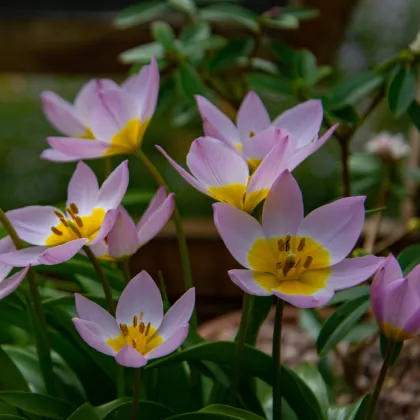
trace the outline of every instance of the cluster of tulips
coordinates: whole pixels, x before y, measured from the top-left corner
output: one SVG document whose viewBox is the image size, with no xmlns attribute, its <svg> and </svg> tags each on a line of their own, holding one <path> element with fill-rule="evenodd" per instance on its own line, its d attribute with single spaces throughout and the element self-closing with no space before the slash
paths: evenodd
<svg viewBox="0 0 420 420">
<path fill-rule="evenodd" d="M 195 303 L 195 290 L 187 280 L 187 292 L 164 314 L 161 294 L 153 279 L 144 270 L 129 281 L 116 306 L 105 279 L 101 277 L 99 260 L 125 261 L 158 234 L 171 217 L 179 219 L 174 195 L 141 149 L 144 134 L 155 110 L 159 88 L 159 72 L 155 60 L 121 85 L 107 79 L 92 80 L 81 89 L 72 105 L 50 91 L 42 94 L 43 108 L 48 121 L 65 136 L 47 138 L 50 147 L 41 154 L 44 159 L 57 162 L 79 161 L 69 184 L 65 210 L 49 206 L 31 206 L 2 213 L 1 219 L 9 235 L 0 241 L 0 299 L 12 294 L 34 266 L 60 264 L 79 253 L 89 258 L 98 270 L 108 303 L 108 311 L 77 293 L 74 299 L 78 316 L 73 321 L 75 328 L 86 343 L 97 351 L 115 357 L 116 362 L 124 367 L 141 368 L 150 360 L 168 355 L 181 346 L 188 334 Z M 419 335 L 420 329 L 420 269 L 417 265 L 406 278 L 392 254 L 385 258 L 372 255 L 348 259 L 361 234 L 365 219 L 364 196 L 345 197 L 316 209 L 305 216 L 301 189 L 291 173 L 300 163 L 319 149 L 334 133 L 335 125 L 319 138 L 323 117 L 321 101 L 310 100 L 287 111 L 272 121 L 256 92 L 249 92 L 238 111 L 236 124 L 204 97 L 197 96 L 197 105 L 203 121 L 204 136 L 193 141 L 186 159 L 189 172 L 177 163 L 160 147 L 156 146 L 180 175 L 196 189 L 218 201 L 213 205 L 215 225 L 228 250 L 243 268 L 229 271 L 230 279 L 248 295 L 263 296 L 275 295 L 279 306 L 286 302 L 299 308 L 314 308 L 327 304 L 336 291 L 357 285 L 375 275 L 371 289 L 372 310 L 383 334 L 394 343 Z M 128 161 L 121 163 L 99 187 L 97 177 L 83 160 L 130 154 L 139 156 L 161 185 L 139 222 L 135 223 L 121 204 L 129 182 Z M 184 263 L 185 275 L 189 279 L 188 268 Z M 21 269 L 8 276 L 15 266 Z"/>
</svg>

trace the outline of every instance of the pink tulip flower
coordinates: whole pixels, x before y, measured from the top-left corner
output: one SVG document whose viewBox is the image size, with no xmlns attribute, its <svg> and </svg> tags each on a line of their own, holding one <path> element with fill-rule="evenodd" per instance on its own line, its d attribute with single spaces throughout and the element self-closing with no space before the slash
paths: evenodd
<svg viewBox="0 0 420 420">
<path fill-rule="evenodd" d="M 36 246 L 0 255 L 0 262 L 19 267 L 29 265 L 37 265 L 41 264 L 50 265 L 58 264 L 71 258 L 85 245 L 95 245 L 105 238 L 115 223 L 118 213 L 118 208 L 128 186 L 128 162 L 126 161 L 117 167 L 99 188 L 97 178 L 91 169 L 84 162 L 79 162 L 68 186 L 68 198 L 65 212 L 51 206 L 30 206 L 20 209 L 8 211 L 7 215 L 20 238 L 28 243 Z"/>
<path fill-rule="evenodd" d="M 364 222 L 364 196 L 344 198 L 316 209 L 304 217 L 302 196 L 298 184 L 289 172 L 285 170 L 274 183 L 264 204 L 262 219 L 262 224 L 248 214 L 226 204 L 220 203 L 213 204 L 215 225 L 227 247 L 233 256 L 247 270 L 239 269 L 228 271 L 232 281 L 247 293 L 259 296 L 275 295 L 297 307 L 304 308 L 322 306 L 331 299 L 335 291 L 353 286 L 362 282 L 372 275 L 383 264 L 383 259 L 373 256 L 345 259 L 354 246 L 362 230 Z"/>
<path fill-rule="evenodd" d="M 29 268 L 29 266 L 18 272 L 9 277 L 7 277 L 14 267 L 12 266 L 0 263 L 0 299 L 4 298 L 13 292 L 20 284 L 23 280 Z M 15 249 L 13 242 L 10 237 L 6 237 L 0 240 L 0 255 L 14 251 Z"/>
<path fill-rule="evenodd" d="M 80 335 L 87 344 L 99 352 L 115 357 L 116 363 L 127 367 L 138 368 L 147 364 L 149 360 L 167 355 L 175 351 L 184 341 L 188 334 L 190 319 L 195 305 L 195 288 L 189 289 L 170 309 L 164 316 L 162 298 L 157 285 L 147 272 L 143 271 L 133 278 L 123 291 L 117 306 L 115 318 L 101 307 L 80 295 L 76 293 L 76 307 L 79 318 L 73 318 L 73 322 Z"/>
<path fill-rule="evenodd" d="M 141 145 L 144 134 L 156 108 L 159 85 L 159 73 L 156 61 L 153 57 L 150 65 L 144 66 L 139 74 L 131 77 L 120 86 L 110 80 L 104 79 L 91 81 L 83 87 L 76 98 L 74 105 L 69 104 L 52 92 L 46 92 L 42 94 L 44 110 L 48 120 L 60 131 L 70 137 L 49 137 L 47 141 L 51 147 L 42 153 L 43 158 L 53 161 L 74 161 L 120 154 L 133 154 Z"/>
<path fill-rule="evenodd" d="M 396 341 L 401 341 L 415 337 L 420 334 L 420 265 L 417 265 L 405 278 L 398 262 L 391 253 L 387 258 L 384 265 L 375 276 L 371 288 L 371 301 L 372 309 L 380 328 L 382 332 L 389 340 Z"/>
<path fill-rule="evenodd" d="M 144 214 L 136 225 L 125 209 L 121 208 L 115 224 L 107 236 L 106 240 L 92 246 L 92 250 L 98 258 L 110 260 L 120 260 L 125 259 L 136 253 L 139 248 L 149 242 L 153 237 L 157 235 L 160 231 L 168 222 L 174 210 L 174 194 L 167 194 L 165 188 L 161 187 L 154 196 Z"/>
</svg>

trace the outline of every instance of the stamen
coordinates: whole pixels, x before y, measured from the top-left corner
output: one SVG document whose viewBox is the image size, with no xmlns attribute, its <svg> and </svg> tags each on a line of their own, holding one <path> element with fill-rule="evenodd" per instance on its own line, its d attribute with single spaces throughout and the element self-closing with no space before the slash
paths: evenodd
<svg viewBox="0 0 420 420">
<path fill-rule="evenodd" d="M 255 132 L 254 131 L 250 131 L 249 135 L 251 138 L 255 136 Z"/>
<path fill-rule="evenodd" d="M 129 331 L 127 325 L 121 323 L 119 324 L 120 328 L 120 329 L 122 333 L 125 337 L 129 335 Z"/>
<path fill-rule="evenodd" d="M 75 215 L 73 211 L 70 206 L 66 208 L 66 210 L 70 215 L 73 220 L 75 217 Z"/>
<path fill-rule="evenodd" d="M 64 217 L 62 213 L 56 210 L 55 209 L 54 214 L 60 219 Z"/>
<path fill-rule="evenodd" d="M 132 340 L 132 347 L 135 348 L 136 348 L 136 342 L 133 338 Z"/>
<path fill-rule="evenodd" d="M 51 230 L 53 233 L 59 236 L 62 236 L 63 234 L 64 233 L 55 227 L 52 227 Z"/>
<path fill-rule="evenodd" d="M 285 247 L 284 243 L 282 239 L 278 240 L 278 245 L 279 251 L 285 251 Z"/>
<path fill-rule="evenodd" d="M 294 268 L 298 268 L 301 262 L 301 258 L 298 258 L 295 263 Z"/>
<path fill-rule="evenodd" d="M 288 256 L 286 259 L 285 264 L 283 270 L 284 275 L 286 276 L 289 271 L 294 267 L 295 261 L 295 257 L 292 253 L 292 255 L 288 255 Z"/>
<path fill-rule="evenodd" d="M 142 321 L 139 325 L 139 330 L 141 334 L 143 334 L 145 329 L 145 325 Z"/>
<path fill-rule="evenodd" d="M 82 217 L 77 216 L 76 215 L 74 219 L 76 223 L 81 229 L 83 226 L 83 222 L 81 218 Z"/>
<path fill-rule="evenodd" d="M 299 243 L 297 250 L 300 251 L 302 251 L 304 249 L 306 240 L 305 238 L 302 238 Z"/>
<path fill-rule="evenodd" d="M 139 319 L 142 320 L 144 315 L 144 312 L 140 312 Z"/>
<path fill-rule="evenodd" d="M 312 256 L 308 256 L 305 261 L 304 266 L 307 270 L 309 268 L 313 260 L 313 257 Z"/>
<path fill-rule="evenodd" d="M 134 327 L 137 327 L 138 321 L 136 314 L 135 316 L 134 314 L 132 323 Z"/>
<path fill-rule="evenodd" d="M 291 239 L 290 235 L 288 235 L 286 236 L 285 245 L 285 250 L 288 251 L 290 250 L 290 243 Z"/>
<path fill-rule="evenodd" d="M 60 219 L 59 219 L 62 224 L 66 227 L 70 226 L 68 224 L 68 223 L 62 215 Z"/>
<path fill-rule="evenodd" d="M 277 262 L 276 265 L 277 269 L 281 269 L 283 265 L 283 262 L 279 261 L 281 262 Z"/>
<path fill-rule="evenodd" d="M 79 212 L 79 210 L 76 204 L 75 203 L 71 203 L 70 206 L 71 209 L 74 214 L 78 214 Z"/>
<path fill-rule="evenodd" d="M 150 330 L 151 325 L 150 322 L 147 324 L 146 332 L 145 330 L 145 336 L 147 336 Z"/>
</svg>

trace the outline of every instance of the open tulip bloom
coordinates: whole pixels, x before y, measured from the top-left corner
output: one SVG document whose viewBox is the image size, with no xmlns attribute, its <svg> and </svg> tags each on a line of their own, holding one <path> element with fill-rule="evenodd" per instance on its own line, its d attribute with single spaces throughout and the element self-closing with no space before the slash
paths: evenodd
<svg viewBox="0 0 420 420">
<path fill-rule="evenodd" d="M 274 144 L 251 175 L 247 161 L 236 151 L 219 140 L 211 137 L 202 137 L 194 141 L 187 156 L 187 163 L 192 175 L 175 162 L 161 147 L 156 146 L 164 155 L 181 176 L 196 189 L 218 201 L 224 202 L 250 213 L 267 196 L 268 192 L 276 178 L 286 169 L 291 171 L 316 150 L 309 147 L 304 148 L 297 152 L 291 145 L 293 140 L 280 129 L 272 128 L 264 132 L 261 136 L 267 136 L 272 144 Z M 317 143 L 322 144 L 328 139 L 335 127 L 332 127 Z"/>
<path fill-rule="evenodd" d="M 389 339 L 393 341 L 401 341 L 415 337 L 420 334 L 420 265 L 417 265 L 405 278 L 398 262 L 391 253 L 387 258 L 384 265 L 375 276 L 371 288 L 371 301 L 372 309 L 381 330 L 384 335 Z"/>
<path fill-rule="evenodd" d="M 120 154 L 133 154 L 140 147 L 144 134 L 156 107 L 159 85 L 159 73 L 156 61 L 153 57 L 150 65 L 144 66 L 139 74 L 131 77 L 120 86 L 108 79 L 94 80 L 90 82 L 82 89 L 77 97 L 73 106 L 51 92 L 45 92 L 42 96 L 44 111 L 49 121 L 60 131 L 70 137 L 49 137 L 47 141 L 51 147 L 43 152 L 42 157 L 52 161 L 73 161 Z"/>
<path fill-rule="evenodd" d="M 27 267 L 9 277 L 7 277 L 13 269 L 13 266 L 0 263 L 0 299 L 4 298 L 13 292 L 20 284 L 23 280 L 29 268 Z M 0 255 L 14 251 L 15 249 L 14 245 L 10 237 L 6 237 L 0 240 Z"/>
<path fill-rule="evenodd" d="M 251 169 L 255 168 L 264 158 L 275 144 L 277 138 L 270 134 L 273 128 L 281 128 L 281 137 L 290 136 L 291 140 L 289 153 L 297 153 L 309 148 L 305 157 L 315 152 L 328 139 L 332 132 L 318 140 L 318 136 L 323 118 L 323 108 L 320 100 L 309 100 L 286 111 L 272 122 L 261 100 L 255 92 L 250 91 L 244 99 L 238 111 L 236 125 L 221 111 L 204 97 L 196 96 L 197 105 L 203 120 L 203 126 L 206 136 L 216 138 L 240 153 L 248 162 Z"/>
<path fill-rule="evenodd" d="M 168 222 L 174 210 L 174 194 L 167 194 L 165 188 L 161 187 L 154 196 L 142 217 L 136 225 L 127 212 L 121 207 L 115 224 L 105 240 L 91 247 L 96 256 L 103 259 L 117 260 L 124 259 L 136 253 L 139 248 L 149 242 L 153 237 L 157 235 L 160 231 Z"/>
<path fill-rule="evenodd" d="M 187 336 L 189 328 L 189 322 L 195 305 L 195 288 L 189 289 L 170 309 L 164 316 L 162 298 L 157 285 L 147 272 L 143 271 L 133 278 L 122 293 L 117 306 L 115 318 L 101 307 L 80 295 L 76 294 L 76 307 L 79 318 L 74 318 L 73 322 L 78 332 L 86 343 L 96 350 L 105 354 L 113 356 L 120 365 L 128 367 L 137 368 L 144 366 L 149 360 L 161 357 L 173 352 L 181 345 Z"/>
<path fill-rule="evenodd" d="M 123 161 L 110 175 L 99 188 L 97 178 L 91 169 L 84 162 L 79 162 L 68 186 L 68 198 L 65 212 L 51 206 L 30 206 L 20 209 L 10 211 L 6 214 L 20 238 L 29 243 L 36 246 L 0 255 L 0 261 L 17 267 L 42 264 L 49 265 L 57 264 L 73 257 L 85 245 L 94 245 L 104 240 L 115 223 L 118 213 L 118 208 L 127 188 L 129 175 L 127 161 Z"/>
<path fill-rule="evenodd" d="M 214 218 L 216 226 L 227 247 L 236 260 L 247 269 L 239 269 L 228 271 L 232 281 L 248 294 L 260 296 L 274 295 L 298 307 L 304 308 L 321 306 L 327 303 L 337 290 L 351 287 L 362 282 L 372 275 L 383 263 L 383 259 L 373 256 L 345 259 L 351 251 L 360 235 L 364 222 L 364 196 L 344 198 L 316 209 L 304 218 L 302 196 L 298 184 L 289 172 L 285 171 L 278 178 L 273 185 L 264 204 L 262 220 L 262 225 L 248 214 L 226 204 L 220 203 L 214 204 Z"/>
</svg>

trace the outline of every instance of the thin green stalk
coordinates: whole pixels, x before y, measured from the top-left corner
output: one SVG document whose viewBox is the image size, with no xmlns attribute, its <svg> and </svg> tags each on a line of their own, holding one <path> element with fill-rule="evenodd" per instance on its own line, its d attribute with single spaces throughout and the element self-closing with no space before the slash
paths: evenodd
<svg viewBox="0 0 420 420">
<path fill-rule="evenodd" d="M 117 394 L 118 398 L 121 398 L 125 396 L 125 374 L 124 376 L 125 371 L 123 366 L 117 364 L 116 366 L 117 372 L 116 370 L 117 380 L 117 384 L 116 382 L 117 390 Z"/>
<path fill-rule="evenodd" d="M 112 164 L 112 157 L 110 156 L 104 158 L 104 177 L 105 179 L 111 174 L 113 169 Z"/>
<path fill-rule="evenodd" d="M 94 267 L 101 281 L 102 285 L 106 298 L 109 310 L 112 315 L 115 315 L 115 303 L 113 299 L 111 289 L 107 279 L 101 265 L 96 257 L 92 251 L 88 246 L 84 246 L 83 249 Z"/>
<path fill-rule="evenodd" d="M 136 420 L 139 406 L 140 394 L 140 368 L 138 368 L 134 370 L 134 391 L 133 396 L 132 407 L 130 415 L 130 420 Z"/>
<path fill-rule="evenodd" d="M 282 324 L 283 315 L 284 307 L 284 302 L 281 298 L 277 298 L 276 307 L 275 318 L 274 322 L 273 343 L 272 354 L 273 362 L 273 366 L 275 377 L 273 388 L 273 420 L 281 420 L 282 416 L 282 402 L 280 389 L 281 385 L 280 375 L 281 371 L 281 346 Z"/>
<path fill-rule="evenodd" d="M 46 320 L 41 298 L 36 281 L 33 269 L 29 269 L 26 276 L 29 284 L 30 295 L 32 302 L 27 301 L 28 310 L 32 327 L 33 327 L 36 347 L 42 375 L 47 393 L 53 396 L 57 395 L 56 391 L 50 345 L 48 339 L 48 332 Z M 24 248 L 22 243 L 14 228 L 7 217 L 4 211 L 0 207 L 0 220 L 8 234 L 12 240 L 17 250 Z"/>
<path fill-rule="evenodd" d="M 129 283 L 132 277 L 131 276 L 130 268 L 129 263 L 129 259 L 127 258 L 122 262 L 122 266 L 125 279 L 127 284 Z"/>
<path fill-rule="evenodd" d="M 249 318 L 251 301 L 251 297 L 248 293 L 244 293 L 243 298 L 242 312 L 240 324 L 239 329 L 236 340 L 236 351 L 233 369 L 230 392 L 230 398 L 229 400 L 231 405 L 234 405 L 236 400 L 237 395 L 236 395 L 240 377 L 242 360 Z"/>
<path fill-rule="evenodd" d="M 375 385 L 375 386 L 366 420 L 370 420 L 374 418 L 375 413 L 377 404 L 387 373 L 395 347 L 396 343 L 391 341 L 389 341 L 388 347 L 385 356 L 380 372 L 379 376 Z"/>
<path fill-rule="evenodd" d="M 187 243 L 185 233 L 183 229 L 182 222 L 177 205 L 175 203 L 175 210 L 174 208 L 173 218 L 176 228 L 181 261 L 184 274 L 184 282 L 186 290 L 187 290 L 193 287 L 193 282 L 190 263 Z M 154 178 L 158 185 L 163 186 L 169 194 L 170 190 L 166 182 L 158 170 L 141 149 L 137 149 L 136 156 L 139 160 L 147 169 Z M 190 323 L 193 330 L 196 330 L 197 326 L 197 321 L 195 312 L 194 310 Z"/>
</svg>

